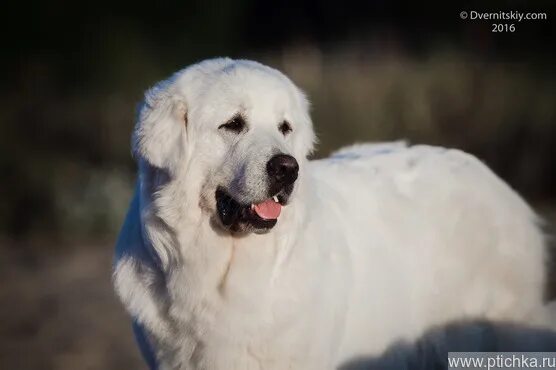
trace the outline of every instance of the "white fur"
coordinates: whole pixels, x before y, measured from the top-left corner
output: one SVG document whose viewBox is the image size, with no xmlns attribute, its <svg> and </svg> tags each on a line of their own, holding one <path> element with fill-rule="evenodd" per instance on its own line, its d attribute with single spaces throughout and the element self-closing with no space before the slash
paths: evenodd
<svg viewBox="0 0 556 370">
<path fill-rule="evenodd" d="M 416 338 L 432 326 L 463 318 L 522 320 L 540 308 L 545 274 L 545 245 L 534 214 L 524 201 L 477 159 L 460 151 L 426 146 L 407 146 L 403 143 L 357 145 L 345 149 L 324 160 L 306 161 L 315 140 L 304 95 L 283 74 L 254 62 L 215 59 L 189 67 L 148 91 L 137 121 L 133 147 L 140 168 L 137 189 L 117 246 L 114 282 L 120 298 L 146 334 L 161 369 L 330 369 L 357 357 L 378 355 L 396 340 Z M 215 186 L 227 185 L 234 196 L 243 201 L 262 198 L 266 184 L 264 166 L 269 157 L 278 152 L 294 155 L 300 164 L 300 174 L 289 204 L 285 206 L 276 226 L 267 234 L 236 237 L 215 225 Z M 217 127 L 239 112 L 246 116 L 250 130 L 237 136 Z M 285 138 L 276 126 L 286 118 L 294 130 Z"/>
</svg>

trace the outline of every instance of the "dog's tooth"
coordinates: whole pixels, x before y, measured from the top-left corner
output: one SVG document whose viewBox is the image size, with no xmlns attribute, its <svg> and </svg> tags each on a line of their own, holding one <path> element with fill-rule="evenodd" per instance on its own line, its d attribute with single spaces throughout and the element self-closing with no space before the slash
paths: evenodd
<svg viewBox="0 0 556 370">
<path fill-rule="evenodd" d="M 277 204 L 279 201 L 277 196 L 273 196 L 273 199 Z"/>
</svg>

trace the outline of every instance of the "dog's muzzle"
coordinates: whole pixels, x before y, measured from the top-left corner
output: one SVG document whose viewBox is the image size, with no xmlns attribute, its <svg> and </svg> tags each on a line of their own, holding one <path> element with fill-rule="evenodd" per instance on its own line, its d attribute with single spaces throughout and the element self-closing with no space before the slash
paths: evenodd
<svg viewBox="0 0 556 370">
<path fill-rule="evenodd" d="M 244 232 L 248 231 L 263 232 L 270 229 L 276 225 L 281 212 L 282 207 L 286 205 L 289 198 L 294 188 L 294 184 L 298 177 L 299 167 L 298 163 L 294 157 L 284 154 L 279 154 L 274 156 L 267 162 L 266 167 L 268 179 L 268 199 L 256 200 L 252 203 L 248 204 L 243 204 L 239 202 L 223 187 L 218 187 L 215 194 L 217 210 L 220 221 L 223 226 L 234 232 Z"/>
</svg>

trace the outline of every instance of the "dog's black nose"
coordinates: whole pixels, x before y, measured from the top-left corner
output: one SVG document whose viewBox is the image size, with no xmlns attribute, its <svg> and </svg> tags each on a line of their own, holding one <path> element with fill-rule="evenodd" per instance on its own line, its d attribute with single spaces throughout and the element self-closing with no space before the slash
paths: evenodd
<svg viewBox="0 0 556 370">
<path fill-rule="evenodd" d="M 289 155 L 283 154 L 279 154 L 272 157 L 267 163 L 267 172 L 272 185 L 272 187 L 281 187 L 293 184 L 298 176 L 299 165 L 295 158 Z"/>
</svg>

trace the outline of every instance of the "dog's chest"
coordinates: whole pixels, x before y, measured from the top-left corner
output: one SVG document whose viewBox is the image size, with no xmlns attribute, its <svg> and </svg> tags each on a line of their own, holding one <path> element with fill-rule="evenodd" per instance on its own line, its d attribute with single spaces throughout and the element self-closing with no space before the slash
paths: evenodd
<svg viewBox="0 0 556 370">
<path fill-rule="evenodd" d="M 327 301 L 321 286 L 327 283 L 325 275 L 318 270 L 308 273 L 308 269 L 315 261 L 308 265 L 307 256 L 303 254 L 292 254 L 290 262 L 277 265 L 276 257 L 270 256 L 262 249 L 246 253 L 237 250 L 229 253 L 230 264 L 223 263 L 219 266 L 212 265 L 213 269 L 194 279 L 184 269 L 181 283 L 177 281 L 172 285 L 180 288 L 195 281 L 198 285 L 181 291 L 183 297 L 175 300 L 173 312 L 179 316 L 183 329 L 180 335 L 188 337 L 187 343 L 192 343 L 193 347 L 185 351 L 194 363 L 192 368 L 269 369 L 276 368 L 308 368 L 309 364 L 318 363 L 321 369 L 330 361 L 323 353 L 331 353 L 331 342 L 323 340 L 323 329 L 333 335 L 337 328 L 339 308 Z"/>
<path fill-rule="evenodd" d="M 318 315 L 308 296 L 282 297 L 267 294 L 257 297 L 253 295 L 248 301 L 238 297 L 231 298 L 216 309 L 213 318 L 198 316 L 196 320 L 200 330 L 197 339 L 198 348 L 194 357 L 195 368 L 232 369 L 311 369 L 316 362 L 319 369 L 325 369 L 323 358 L 315 359 L 310 353 L 329 353 L 328 343 L 318 343 L 319 329 L 317 323 L 322 320 L 316 320 L 310 314 Z"/>
</svg>

